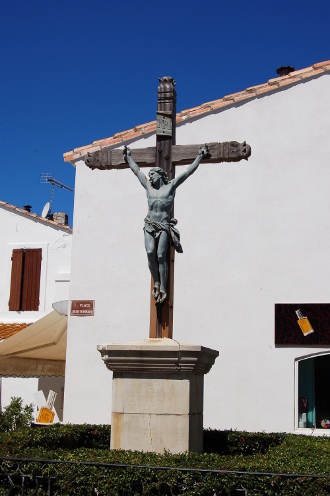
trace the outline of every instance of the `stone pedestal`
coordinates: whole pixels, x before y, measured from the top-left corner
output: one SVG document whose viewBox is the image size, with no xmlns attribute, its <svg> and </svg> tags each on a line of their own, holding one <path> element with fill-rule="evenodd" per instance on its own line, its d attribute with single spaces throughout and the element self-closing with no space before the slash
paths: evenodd
<svg viewBox="0 0 330 496">
<path fill-rule="evenodd" d="M 167 450 L 173 453 L 188 451 L 202 452 L 203 446 L 203 392 L 204 376 L 211 368 L 218 355 L 218 351 L 198 346 L 180 343 L 174 340 L 165 338 L 161 339 L 149 339 L 121 344 L 99 345 L 98 348 L 106 365 L 113 373 L 112 394 L 111 449 L 150 451 L 161 453 Z"/>
</svg>

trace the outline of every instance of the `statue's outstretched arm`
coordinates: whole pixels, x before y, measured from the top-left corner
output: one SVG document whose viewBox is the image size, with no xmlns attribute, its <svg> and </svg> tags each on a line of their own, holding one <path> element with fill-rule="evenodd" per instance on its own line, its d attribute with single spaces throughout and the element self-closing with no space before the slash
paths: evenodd
<svg viewBox="0 0 330 496">
<path fill-rule="evenodd" d="M 137 164 L 134 161 L 131 156 L 131 151 L 129 147 L 125 146 L 123 151 L 125 160 L 128 164 L 131 169 L 137 177 L 144 188 L 147 189 L 148 185 L 148 181 L 146 177 L 141 171 Z"/>
<path fill-rule="evenodd" d="M 182 173 L 171 181 L 172 187 L 176 188 L 180 185 L 191 175 L 196 171 L 201 161 L 208 153 L 208 146 L 206 143 L 204 146 L 200 146 L 198 152 L 198 154 L 196 158 L 192 164 L 188 166 L 188 168 Z"/>
</svg>

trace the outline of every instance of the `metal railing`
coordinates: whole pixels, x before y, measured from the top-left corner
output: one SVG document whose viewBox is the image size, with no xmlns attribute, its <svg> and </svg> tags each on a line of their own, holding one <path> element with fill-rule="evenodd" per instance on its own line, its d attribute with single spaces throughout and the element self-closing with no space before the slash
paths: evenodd
<svg viewBox="0 0 330 496">
<path fill-rule="evenodd" d="M 42 494 L 47 494 L 47 496 L 52 496 L 56 483 L 57 477 L 50 475 L 49 472 L 50 467 L 58 464 L 80 466 L 90 466 L 111 471 L 120 469 L 133 470 L 172 471 L 184 473 L 197 473 L 203 475 L 209 474 L 245 476 L 258 477 L 275 477 L 289 479 L 299 478 L 302 479 L 330 479 L 330 475 L 318 475 L 295 473 L 291 474 L 285 473 L 246 471 L 239 471 L 215 469 L 208 469 L 177 467 L 158 466 L 91 462 L 81 462 L 62 460 L 32 459 L 22 458 L 0 457 L 0 489 L 4 490 L 8 489 L 7 495 L 36 495 L 42 490 Z M 158 486 L 158 494 L 174 494 L 171 490 L 175 490 L 175 494 L 181 494 L 179 485 L 173 486 L 166 483 L 160 482 Z M 243 496 L 262 493 L 248 490 L 239 484 L 235 489 L 226 494 Z M 124 494 L 135 494 L 135 491 L 143 490 L 143 482 L 135 481 L 132 484 L 131 491 Z M 90 494 L 98 495 L 97 489 L 93 489 Z M 1 495 L 6 493 L 0 492 Z"/>
</svg>

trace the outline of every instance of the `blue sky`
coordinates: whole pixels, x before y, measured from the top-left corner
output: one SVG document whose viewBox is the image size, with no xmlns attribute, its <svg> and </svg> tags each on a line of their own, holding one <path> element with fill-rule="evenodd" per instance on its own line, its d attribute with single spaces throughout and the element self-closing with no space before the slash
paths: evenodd
<svg viewBox="0 0 330 496">
<path fill-rule="evenodd" d="M 51 188 L 50 184 L 40 184 L 40 172 L 52 172 L 57 180 L 74 187 L 75 168 L 63 161 L 63 153 L 155 118 L 158 78 L 167 75 L 173 76 L 177 83 L 178 111 L 201 104 L 277 76 L 276 69 L 282 65 L 293 65 L 297 70 L 330 58 L 330 1 L 291 0 L 272 2 L 253 0 L 248 1 L 196 0 L 139 1 L 125 0 L 117 2 L 74 0 L 40 1 L 6 0 L 0 8 L 0 56 L 2 73 L 0 83 L 0 116 L 1 172 L 0 199 L 21 207 L 28 202 L 39 216 L 44 205 L 50 198 Z M 73 193 L 55 188 L 52 211 L 66 211 L 72 224 Z"/>
</svg>

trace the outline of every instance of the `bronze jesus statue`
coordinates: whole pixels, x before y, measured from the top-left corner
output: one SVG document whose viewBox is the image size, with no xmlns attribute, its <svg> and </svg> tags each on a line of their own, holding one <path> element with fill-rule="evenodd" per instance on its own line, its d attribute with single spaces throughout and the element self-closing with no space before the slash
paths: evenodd
<svg viewBox="0 0 330 496">
<path fill-rule="evenodd" d="M 129 148 L 125 146 L 124 151 L 124 158 L 146 191 L 148 203 L 148 211 L 147 216 L 144 221 L 145 246 L 147 254 L 149 268 L 154 281 L 154 287 L 151 294 L 159 305 L 166 300 L 166 286 L 168 269 L 166 259 L 166 254 L 169 241 L 173 244 L 176 251 L 182 253 L 179 231 L 175 227 L 177 220 L 170 217 L 173 206 L 176 189 L 191 175 L 196 171 L 201 161 L 208 153 L 208 147 L 206 145 L 199 148 L 197 157 L 191 165 L 182 173 L 169 182 L 166 172 L 157 166 L 149 171 L 149 179 L 143 174 L 138 166 L 131 157 L 131 152 Z"/>
</svg>

